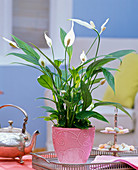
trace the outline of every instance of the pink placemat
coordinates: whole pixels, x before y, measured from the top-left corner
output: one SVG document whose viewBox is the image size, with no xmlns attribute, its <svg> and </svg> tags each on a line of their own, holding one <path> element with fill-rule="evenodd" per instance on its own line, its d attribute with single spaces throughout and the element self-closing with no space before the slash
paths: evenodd
<svg viewBox="0 0 138 170">
<path fill-rule="evenodd" d="M 138 170 L 138 157 L 121 157 L 107 156 L 96 156 L 93 162 L 92 160 L 92 163 L 100 163 L 107 162 L 105 163 L 111 162 L 109 163 L 114 162 L 120 162 L 125 163 L 129 165 L 135 169 Z"/>
<path fill-rule="evenodd" d="M 0 157 L 0 170 L 7 170 L 5 169 L 12 170 L 19 170 L 23 169 L 24 170 L 28 170 L 33 169 L 32 166 L 32 156 L 30 155 L 27 155 L 23 156 L 23 159 L 24 163 L 22 164 L 19 163 L 19 159 L 17 157 L 14 161 L 12 158 L 4 158 Z"/>
</svg>

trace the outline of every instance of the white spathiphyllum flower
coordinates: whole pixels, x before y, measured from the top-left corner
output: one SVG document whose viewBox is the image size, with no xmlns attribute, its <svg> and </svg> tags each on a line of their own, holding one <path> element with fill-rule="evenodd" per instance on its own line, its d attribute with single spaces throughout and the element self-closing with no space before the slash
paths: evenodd
<svg viewBox="0 0 138 170">
<path fill-rule="evenodd" d="M 75 34 L 73 29 L 74 25 L 74 22 L 72 22 L 72 26 L 70 30 L 66 35 L 64 41 L 64 45 L 67 47 L 69 47 L 73 45 L 75 38 Z"/>
<path fill-rule="evenodd" d="M 61 97 L 62 96 L 67 92 L 64 90 L 60 90 Z"/>
<path fill-rule="evenodd" d="M 61 90 L 61 93 L 64 94 L 67 92 L 65 90 Z"/>
<path fill-rule="evenodd" d="M 15 48 L 19 48 L 15 42 L 8 39 L 4 37 L 2 37 L 3 39 L 9 43 L 9 45 Z"/>
<path fill-rule="evenodd" d="M 105 26 L 109 20 L 109 19 L 110 18 L 106 19 L 105 23 L 101 26 L 101 29 L 100 34 L 107 28 Z"/>
<path fill-rule="evenodd" d="M 46 65 L 46 59 L 45 58 L 41 56 L 39 60 L 39 64 L 43 67 L 47 66 Z"/>
<path fill-rule="evenodd" d="M 80 56 L 81 62 L 83 63 L 87 61 L 87 57 L 84 51 L 83 51 Z"/>
<path fill-rule="evenodd" d="M 95 25 L 93 21 L 90 21 L 90 24 L 92 27 L 93 30 L 95 27 Z"/>
<path fill-rule="evenodd" d="M 48 46 L 51 48 L 52 44 L 52 40 L 47 36 L 46 32 L 44 32 L 44 36 L 46 40 Z"/>
<path fill-rule="evenodd" d="M 77 19 L 68 19 L 75 22 L 76 22 L 76 23 L 85 27 L 89 29 L 95 29 L 95 25 L 93 21 L 90 21 L 90 24 L 84 21 Z"/>
</svg>

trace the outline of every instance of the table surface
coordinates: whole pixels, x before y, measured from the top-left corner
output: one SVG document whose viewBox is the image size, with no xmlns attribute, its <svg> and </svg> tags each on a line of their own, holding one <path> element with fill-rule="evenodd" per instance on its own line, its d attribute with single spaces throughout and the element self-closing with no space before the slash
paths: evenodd
<svg viewBox="0 0 138 170">
<path fill-rule="evenodd" d="M 26 155 L 22 157 L 24 158 L 23 159 L 24 163 L 22 164 L 19 163 L 19 159 L 17 157 L 15 160 L 11 158 L 4 158 L 0 157 L 0 170 L 4 170 L 8 169 L 13 170 L 19 170 L 23 169 L 26 170 L 33 169 L 32 166 L 32 156 L 30 155 Z"/>
<path fill-rule="evenodd" d="M 0 157 L 0 170 L 4 170 L 8 169 L 13 170 L 21 170 L 21 169 L 25 170 L 29 170 L 33 169 L 32 166 L 32 156 L 30 155 L 27 155 L 23 156 L 23 159 L 24 163 L 22 164 L 19 163 L 19 159 L 18 158 L 14 159 L 10 158 L 4 158 Z M 136 163 L 138 163 L 137 160 Z M 100 155 L 99 157 L 101 157 Z"/>
</svg>

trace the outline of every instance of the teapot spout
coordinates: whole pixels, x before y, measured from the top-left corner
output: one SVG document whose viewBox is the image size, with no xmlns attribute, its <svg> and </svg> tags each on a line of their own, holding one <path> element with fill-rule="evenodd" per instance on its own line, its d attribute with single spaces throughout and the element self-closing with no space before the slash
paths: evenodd
<svg viewBox="0 0 138 170">
<path fill-rule="evenodd" d="M 25 143 L 25 154 L 30 154 L 28 153 L 32 152 L 33 148 L 34 148 L 36 143 L 36 139 L 37 135 L 39 135 L 40 134 L 38 130 L 36 130 L 33 134 L 30 141 Z"/>
</svg>

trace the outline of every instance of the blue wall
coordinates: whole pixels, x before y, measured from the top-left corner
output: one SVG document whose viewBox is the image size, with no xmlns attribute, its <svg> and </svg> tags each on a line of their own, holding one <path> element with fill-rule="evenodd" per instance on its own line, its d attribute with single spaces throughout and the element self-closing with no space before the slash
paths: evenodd
<svg viewBox="0 0 138 170">
<path fill-rule="evenodd" d="M 27 130 L 31 135 L 35 130 L 39 130 L 41 134 L 37 136 L 37 143 L 36 147 L 40 148 L 45 147 L 46 139 L 46 122 L 41 119 L 33 119 L 35 118 L 43 115 L 47 115 L 44 113 L 44 109 L 38 107 L 44 105 L 44 100 L 34 100 L 38 97 L 40 97 L 44 96 L 44 88 L 41 87 L 37 81 L 37 77 L 41 74 L 40 73 L 34 69 L 28 67 L 20 66 L 0 66 L 0 89 L 5 93 L 2 95 L 0 95 L 0 105 L 7 104 L 13 104 L 19 106 L 25 110 L 28 114 L 29 120 L 28 118 Z M 24 117 L 22 113 L 15 108 L 8 107 L 0 110 L 0 123 L 2 127 L 7 126 L 8 126 L 8 120 L 12 120 L 14 121 L 13 126 L 16 127 L 22 128 L 23 121 Z"/>
<path fill-rule="evenodd" d="M 107 25 L 107 29 L 102 35 L 103 37 L 124 38 L 138 38 L 138 1 L 136 0 L 73 0 L 73 18 L 78 18 L 89 22 L 91 19 L 95 24 L 97 29 L 100 30 L 100 26 L 104 23 L 107 18 L 110 18 L 109 22 Z M 75 24 L 75 30 L 76 36 L 83 37 L 95 36 L 93 31 L 87 29 Z"/>
</svg>

